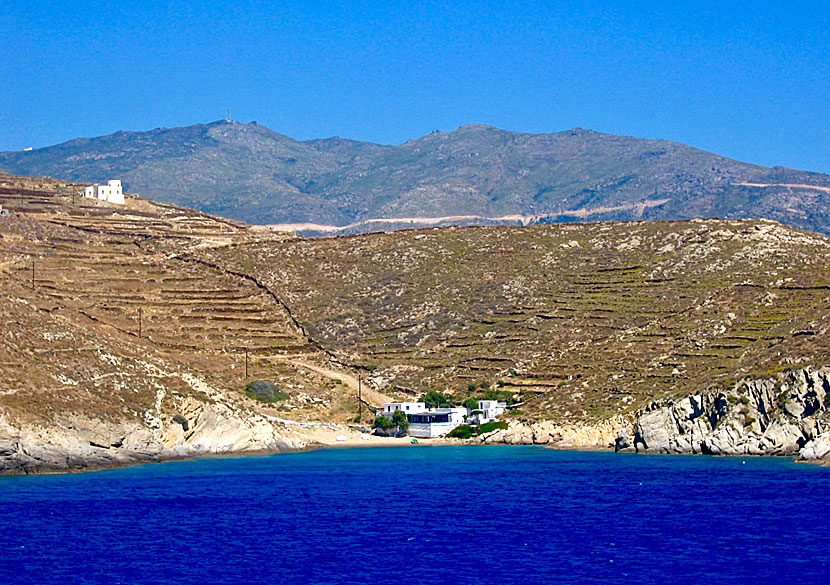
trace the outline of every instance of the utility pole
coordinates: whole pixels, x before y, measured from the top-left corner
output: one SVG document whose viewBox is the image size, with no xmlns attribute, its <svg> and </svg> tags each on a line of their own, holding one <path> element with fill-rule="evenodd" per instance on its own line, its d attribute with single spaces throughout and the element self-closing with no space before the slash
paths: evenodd
<svg viewBox="0 0 830 585">
<path fill-rule="evenodd" d="M 141 338 L 142 336 L 142 322 L 143 308 L 139 306 L 138 313 L 138 337 Z"/>
<path fill-rule="evenodd" d="M 247 383 L 248 375 L 248 349 L 246 348 L 244 349 L 245 363 L 245 380 Z"/>
<path fill-rule="evenodd" d="M 360 372 L 358 372 L 358 399 L 359 415 L 359 419 L 362 419 L 362 386 L 361 384 L 362 380 L 361 378 L 362 376 Z"/>
</svg>

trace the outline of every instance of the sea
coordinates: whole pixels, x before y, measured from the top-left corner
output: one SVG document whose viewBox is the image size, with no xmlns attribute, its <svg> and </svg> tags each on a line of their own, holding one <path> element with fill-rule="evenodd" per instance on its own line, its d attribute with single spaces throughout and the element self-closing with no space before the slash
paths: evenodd
<svg viewBox="0 0 830 585">
<path fill-rule="evenodd" d="M 78 474 L 0 477 L 0 584 L 508 584 L 633 583 L 637 584 L 830 583 L 830 468 L 773 458 L 639 455 L 555 450 L 531 446 L 414 446 L 330 449 L 275 455 L 200 459 Z"/>
</svg>

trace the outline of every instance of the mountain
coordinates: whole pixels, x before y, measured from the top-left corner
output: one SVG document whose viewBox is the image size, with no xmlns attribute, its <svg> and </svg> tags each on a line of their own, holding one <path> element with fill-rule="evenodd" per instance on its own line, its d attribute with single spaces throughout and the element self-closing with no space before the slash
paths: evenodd
<svg viewBox="0 0 830 585">
<path fill-rule="evenodd" d="M 33 151 L 0 153 L 0 170 L 27 175 L 48 175 L 76 181 L 100 182 L 113 177 L 121 178 L 128 190 L 153 200 L 169 202 L 257 224 L 319 224 L 305 227 L 308 233 L 347 233 L 407 226 L 407 218 L 444 218 L 440 222 L 453 224 L 544 223 L 579 220 L 684 219 L 700 217 L 767 218 L 814 231 L 830 234 L 830 175 L 743 163 L 678 143 L 619 136 L 578 129 L 550 134 L 515 133 L 476 123 L 450 132 L 436 132 L 394 147 L 336 138 L 298 141 L 253 123 L 220 122 L 144 132 L 117 132 L 109 136 L 79 139 Z M 385 224 L 369 220 L 405 219 Z"/>
</svg>

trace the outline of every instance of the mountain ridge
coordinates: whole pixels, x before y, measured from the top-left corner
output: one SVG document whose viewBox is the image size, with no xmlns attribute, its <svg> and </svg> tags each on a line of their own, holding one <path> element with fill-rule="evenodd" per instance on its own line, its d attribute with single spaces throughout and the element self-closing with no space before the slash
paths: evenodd
<svg viewBox="0 0 830 585">
<path fill-rule="evenodd" d="M 468 124 L 450 132 L 436 131 L 394 146 L 334 137 L 299 141 L 258 124 L 223 121 L 146 131 L 121 131 L 97 138 L 80 138 L 32 151 L 0 153 L 0 171 L 92 182 L 120 176 L 128 190 L 154 200 L 174 203 L 257 224 L 322 224 L 341 227 L 379 219 L 467 217 L 540 216 L 542 223 L 576 217 L 607 220 L 723 218 L 765 218 L 827 234 L 830 228 L 830 175 L 747 163 L 667 140 L 634 138 L 578 128 L 546 134 L 512 132 L 484 124 Z M 641 203 L 666 200 L 661 206 Z"/>
</svg>

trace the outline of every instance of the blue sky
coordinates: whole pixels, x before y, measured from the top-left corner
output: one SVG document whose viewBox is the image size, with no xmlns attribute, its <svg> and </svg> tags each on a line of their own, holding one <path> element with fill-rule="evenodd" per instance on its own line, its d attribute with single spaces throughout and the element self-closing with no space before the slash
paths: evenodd
<svg viewBox="0 0 830 585">
<path fill-rule="evenodd" d="M 664 2 L 416 2 L 204 2 L 127 1 L 118 2 L 6 1 L 0 9 L 0 151 L 39 147 L 78 137 L 206 122 L 222 118 L 229 105 L 233 120 L 258 122 L 297 139 L 333 136 L 396 144 L 438 129 L 447 131 L 472 121 L 524 132 L 551 132 L 576 127 L 636 136 L 671 139 L 750 162 L 830 172 L 830 2 Z"/>
</svg>

